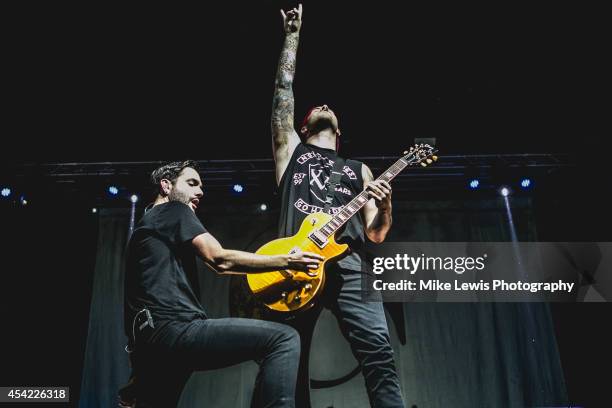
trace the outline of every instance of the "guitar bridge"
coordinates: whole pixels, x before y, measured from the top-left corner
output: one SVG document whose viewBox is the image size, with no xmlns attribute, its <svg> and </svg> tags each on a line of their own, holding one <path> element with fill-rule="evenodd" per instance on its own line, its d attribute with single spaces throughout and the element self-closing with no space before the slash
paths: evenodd
<svg viewBox="0 0 612 408">
<path fill-rule="evenodd" d="M 308 237 L 311 241 L 315 243 L 319 248 L 323 248 L 327 245 L 328 241 L 326 236 L 319 230 L 312 232 Z"/>
</svg>

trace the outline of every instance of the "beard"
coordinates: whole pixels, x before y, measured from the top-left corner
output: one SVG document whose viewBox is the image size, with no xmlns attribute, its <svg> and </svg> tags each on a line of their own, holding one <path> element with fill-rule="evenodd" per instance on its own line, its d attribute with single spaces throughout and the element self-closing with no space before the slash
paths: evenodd
<svg viewBox="0 0 612 408">
<path fill-rule="evenodd" d="M 329 114 L 317 114 L 313 119 L 310 125 L 308 126 L 311 133 L 317 133 L 321 131 L 326 129 L 330 129 L 334 132 L 338 131 L 337 130 L 337 126 L 334 122 Z"/>
<path fill-rule="evenodd" d="M 173 188 L 170 192 L 168 196 L 168 200 L 171 201 L 176 201 L 189 205 L 191 201 L 191 198 L 189 194 L 176 188 Z"/>
</svg>

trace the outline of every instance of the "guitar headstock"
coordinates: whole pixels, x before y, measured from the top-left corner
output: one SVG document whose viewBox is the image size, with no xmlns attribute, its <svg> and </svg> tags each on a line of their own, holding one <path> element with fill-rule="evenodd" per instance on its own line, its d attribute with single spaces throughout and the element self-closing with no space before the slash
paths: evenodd
<svg viewBox="0 0 612 408">
<path fill-rule="evenodd" d="M 404 152 L 403 160 L 406 161 L 409 166 L 420 164 L 422 167 L 426 167 L 430 164 L 438 160 L 438 156 L 434 155 L 438 150 L 428 144 L 416 144 L 409 149 L 409 150 Z"/>
</svg>

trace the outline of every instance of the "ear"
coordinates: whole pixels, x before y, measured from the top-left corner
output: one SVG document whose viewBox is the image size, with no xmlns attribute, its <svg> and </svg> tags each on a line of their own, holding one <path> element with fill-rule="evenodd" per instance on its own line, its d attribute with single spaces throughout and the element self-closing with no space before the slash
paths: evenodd
<svg viewBox="0 0 612 408">
<path fill-rule="evenodd" d="M 162 196 L 168 196 L 172 189 L 172 183 L 170 180 L 166 179 L 162 179 L 160 182 L 160 192 Z"/>
</svg>

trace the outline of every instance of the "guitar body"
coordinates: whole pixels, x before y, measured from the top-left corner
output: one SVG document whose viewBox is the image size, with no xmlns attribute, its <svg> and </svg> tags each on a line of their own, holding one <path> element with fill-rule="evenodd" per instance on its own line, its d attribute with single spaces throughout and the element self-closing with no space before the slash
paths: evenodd
<svg viewBox="0 0 612 408">
<path fill-rule="evenodd" d="M 325 259 L 316 271 L 316 276 L 311 276 L 305 272 L 289 270 L 296 275 L 292 277 L 286 270 L 261 273 L 246 274 L 248 285 L 255 297 L 267 305 L 270 309 L 281 312 L 290 312 L 306 310 L 314 304 L 314 298 L 323 289 L 325 282 L 325 267 L 328 262 L 339 257 L 347 251 L 349 245 L 336 243 L 333 235 L 329 237 L 322 249 L 309 238 L 309 234 L 321 227 L 333 217 L 328 214 L 320 212 L 308 215 L 302 223 L 299 230 L 294 236 L 271 241 L 259 248 L 255 253 L 265 255 L 287 254 L 297 250 L 321 254 Z M 314 269 L 308 272 L 314 274 Z"/>
</svg>

